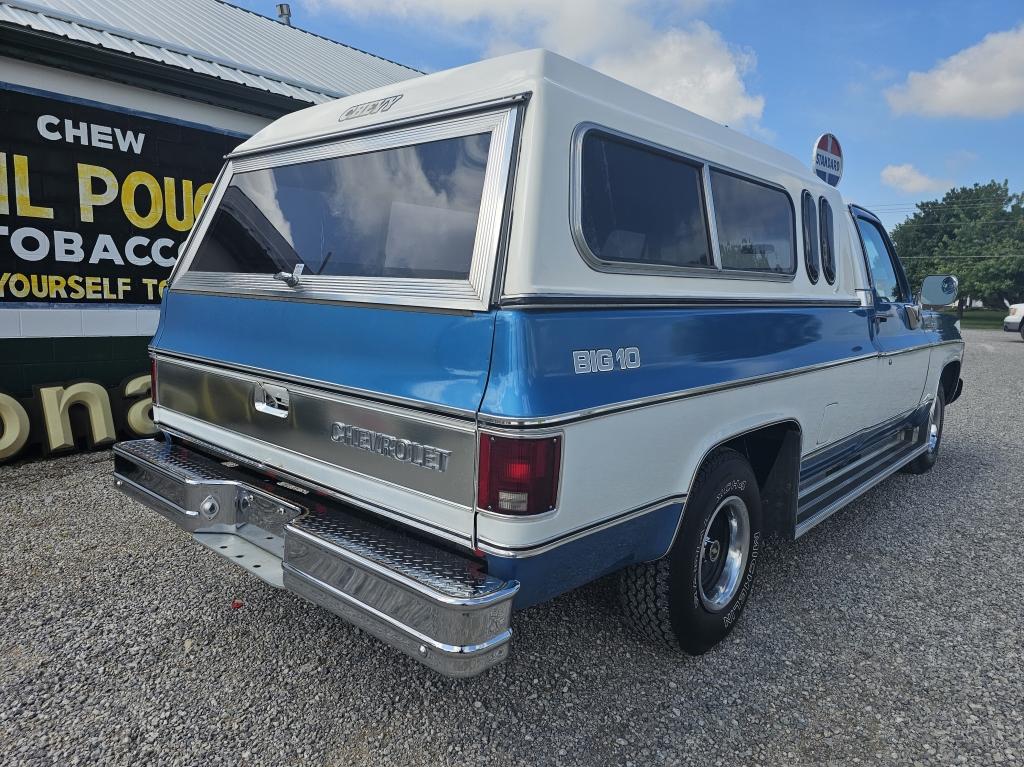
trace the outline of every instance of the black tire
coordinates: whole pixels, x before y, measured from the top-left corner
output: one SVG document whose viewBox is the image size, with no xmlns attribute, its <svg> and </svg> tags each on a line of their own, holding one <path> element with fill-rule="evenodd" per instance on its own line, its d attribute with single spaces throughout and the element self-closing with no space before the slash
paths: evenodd
<svg viewBox="0 0 1024 767">
<path fill-rule="evenodd" d="M 945 395 L 944 388 L 940 382 L 932 408 L 929 413 L 929 419 L 925 427 L 927 431 L 925 438 L 929 443 L 929 449 L 904 467 L 904 472 L 912 474 L 924 474 L 931 470 L 937 460 L 943 432 L 945 407 Z M 931 434 L 933 425 L 935 426 L 934 442 Z"/>
<path fill-rule="evenodd" d="M 1021 337 L 1022 341 L 1024 341 L 1024 320 L 1022 320 L 1019 325 L 1019 333 Z"/>
<path fill-rule="evenodd" d="M 732 449 L 720 449 L 711 455 L 700 469 L 686 503 L 682 524 L 670 552 L 660 560 L 629 567 L 620 575 L 620 593 L 626 615 L 642 633 L 673 648 L 695 655 L 705 652 L 724 639 L 735 625 L 751 593 L 761 547 L 762 527 L 762 509 L 756 477 L 745 457 Z M 722 557 L 721 542 L 726 539 L 719 534 L 724 512 L 731 547 L 742 548 L 734 521 L 742 516 L 741 505 L 745 508 L 747 522 L 746 551 L 738 565 L 733 566 L 728 578 L 723 568 L 721 583 L 731 582 L 731 588 L 719 591 L 713 577 L 719 566 L 729 567 L 728 548 L 721 564 L 710 557 L 718 540 L 718 557 Z M 704 579 L 716 585 L 702 589 Z M 720 604 L 711 598 L 718 593 Z"/>
</svg>

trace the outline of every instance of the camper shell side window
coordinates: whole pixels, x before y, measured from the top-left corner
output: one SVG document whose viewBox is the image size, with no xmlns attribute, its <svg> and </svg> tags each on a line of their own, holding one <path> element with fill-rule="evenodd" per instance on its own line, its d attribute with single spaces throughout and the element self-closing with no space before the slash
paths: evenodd
<svg viewBox="0 0 1024 767">
<path fill-rule="evenodd" d="M 646 140 L 591 123 L 579 124 L 573 138 L 571 220 L 572 236 L 585 262 L 594 270 L 634 274 L 670 274 L 762 280 L 793 280 L 797 269 L 796 214 L 790 193 L 783 187 Z"/>
<path fill-rule="evenodd" d="M 577 143 L 577 206 L 573 230 L 579 249 L 590 266 L 603 271 L 648 272 L 667 273 L 682 270 L 715 270 L 710 228 L 706 212 L 705 185 L 701 163 L 658 146 L 602 129 L 595 128 L 582 132 Z"/>
</svg>

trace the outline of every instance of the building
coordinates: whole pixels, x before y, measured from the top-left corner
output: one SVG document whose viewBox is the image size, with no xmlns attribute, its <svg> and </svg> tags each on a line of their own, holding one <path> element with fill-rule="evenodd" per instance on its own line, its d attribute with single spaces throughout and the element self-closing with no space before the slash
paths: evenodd
<svg viewBox="0 0 1024 767">
<path fill-rule="evenodd" d="M 171 267 L 228 151 L 276 117 L 298 109 L 419 75 L 415 70 L 291 26 L 286 5 L 279 21 L 215 0 L 0 0 L 0 273 L 0 461 L 13 460 L 39 446 L 45 454 L 102 444 L 145 430 L 148 420 L 147 343 L 156 325 L 160 295 Z"/>
</svg>

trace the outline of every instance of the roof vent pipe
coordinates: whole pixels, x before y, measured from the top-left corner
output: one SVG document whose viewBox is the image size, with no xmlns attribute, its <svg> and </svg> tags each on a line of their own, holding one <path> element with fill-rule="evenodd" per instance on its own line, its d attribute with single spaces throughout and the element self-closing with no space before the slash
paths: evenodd
<svg viewBox="0 0 1024 767">
<path fill-rule="evenodd" d="M 289 3 L 278 3 L 277 8 L 278 20 L 285 25 L 291 26 L 291 11 Z"/>
</svg>

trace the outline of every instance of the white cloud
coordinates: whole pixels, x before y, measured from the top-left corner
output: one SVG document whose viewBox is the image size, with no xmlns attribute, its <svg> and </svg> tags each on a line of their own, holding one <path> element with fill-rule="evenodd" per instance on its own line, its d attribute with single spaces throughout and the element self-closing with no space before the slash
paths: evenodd
<svg viewBox="0 0 1024 767">
<path fill-rule="evenodd" d="M 543 47 L 575 59 L 637 87 L 733 127 L 755 129 L 764 109 L 764 97 L 749 94 L 744 78 L 757 67 L 754 51 L 729 45 L 717 31 L 692 16 L 704 10 L 715 0 L 608 0 L 598 5 L 589 0 L 397 0 L 369 4 L 364 0 L 306 0 L 314 10 L 331 6 L 352 15 L 387 17 L 430 28 L 447 25 L 480 32 L 480 50 L 488 56 L 524 48 Z"/>
<path fill-rule="evenodd" d="M 940 62 L 928 72 L 911 72 L 904 83 L 887 89 L 885 93 L 891 109 L 897 114 L 918 114 L 930 117 L 950 116 L 984 118 L 1001 118 L 1024 110 L 1024 24 L 1012 30 L 989 34 L 979 43 L 963 50 Z"/>
<path fill-rule="evenodd" d="M 695 21 L 686 29 L 672 29 L 660 34 L 646 46 L 627 49 L 600 56 L 593 61 L 595 68 L 616 78 L 701 114 L 731 125 L 751 125 L 761 117 L 765 98 L 748 94 L 742 77 L 757 65 L 753 52 L 730 49 L 718 33 L 703 22 Z"/>
<path fill-rule="evenodd" d="M 881 174 L 882 183 L 905 194 L 912 195 L 944 191 L 953 186 L 953 181 L 945 179 L 933 178 L 921 172 L 910 163 L 898 165 L 889 165 L 882 169 Z"/>
</svg>

